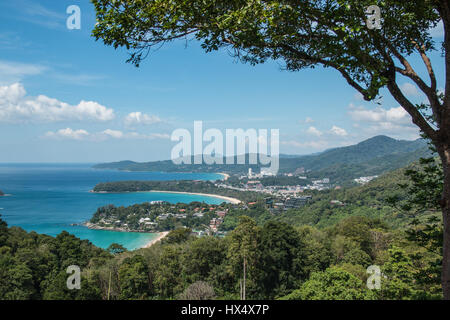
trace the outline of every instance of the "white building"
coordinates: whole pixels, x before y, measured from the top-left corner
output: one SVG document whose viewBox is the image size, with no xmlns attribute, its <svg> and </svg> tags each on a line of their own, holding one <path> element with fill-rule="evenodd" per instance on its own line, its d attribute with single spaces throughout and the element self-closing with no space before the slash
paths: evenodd
<svg viewBox="0 0 450 320">
<path fill-rule="evenodd" d="M 378 177 L 378 176 L 375 175 L 375 176 L 360 177 L 353 180 L 356 182 L 360 184 L 365 184 Z"/>
<path fill-rule="evenodd" d="M 260 173 L 261 176 L 272 176 L 276 175 L 269 169 L 271 168 L 261 168 Z"/>
</svg>

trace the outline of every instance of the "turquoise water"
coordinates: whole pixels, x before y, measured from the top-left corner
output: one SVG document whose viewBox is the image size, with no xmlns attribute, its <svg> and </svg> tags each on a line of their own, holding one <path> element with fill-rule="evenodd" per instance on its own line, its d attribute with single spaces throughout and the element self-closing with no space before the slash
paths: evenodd
<svg viewBox="0 0 450 320">
<path fill-rule="evenodd" d="M 143 246 L 156 236 L 155 234 L 131 233 L 97 230 L 93 230 L 80 226 L 70 225 L 80 223 L 89 220 L 98 207 L 110 204 L 126 206 L 149 201 L 163 200 L 173 203 L 181 202 L 202 201 L 211 204 L 218 204 L 224 201 L 216 198 L 196 195 L 161 193 L 132 193 L 110 194 L 96 194 L 88 192 L 98 183 L 111 181 L 128 180 L 214 180 L 223 178 L 217 174 L 141 172 L 123 172 L 111 170 L 98 170 L 92 169 L 90 164 L 0 164 L 0 189 L 8 196 L 0 197 L 0 216 L 11 226 L 19 226 L 26 230 L 54 236 L 64 230 L 73 234 L 82 239 L 87 239 L 97 246 L 104 248 L 108 247 L 113 242 L 122 244 L 130 250 Z"/>
</svg>

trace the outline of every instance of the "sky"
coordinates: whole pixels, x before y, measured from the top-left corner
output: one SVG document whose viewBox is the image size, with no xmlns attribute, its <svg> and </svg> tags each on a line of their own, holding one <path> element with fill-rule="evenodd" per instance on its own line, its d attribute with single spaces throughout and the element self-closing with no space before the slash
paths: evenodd
<svg viewBox="0 0 450 320">
<path fill-rule="evenodd" d="M 115 49 L 95 40 L 90 34 L 96 22 L 94 6 L 88 0 L 16 0 L 0 2 L 0 137 L 0 162 L 104 162 L 126 160 L 149 161 L 170 159 L 172 149 L 177 143 L 170 139 L 173 131 L 182 127 L 192 131 L 194 121 L 203 121 L 204 129 L 216 128 L 224 132 L 228 129 L 280 129 L 280 152 L 286 154 L 310 154 L 334 147 L 350 145 L 380 134 L 399 139 L 413 140 L 419 137 L 418 131 L 405 111 L 382 89 L 382 105 L 366 101 L 334 70 L 320 68 L 295 72 L 283 71 L 279 62 L 269 62 L 263 65 L 253 66 L 236 61 L 225 51 L 205 53 L 195 41 L 181 41 L 170 43 L 150 55 L 138 68 L 126 62 L 129 54 L 123 49 Z M 81 29 L 69 30 L 65 23 L 70 16 L 66 11 L 71 4 L 81 7 Z M 416 104 L 425 99 L 410 81 L 404 78 L 399 81 L 404 93 Z M 440 86 L 443 87 L 444 65 L 439 51 L 431 56 Z M 442 40 L 443 33 L 441 25 L 431 31 L 437 41 Z M 426 71 L 416 56 L 410 59 L 418 68 L 420 74 Z"/>
</svg>

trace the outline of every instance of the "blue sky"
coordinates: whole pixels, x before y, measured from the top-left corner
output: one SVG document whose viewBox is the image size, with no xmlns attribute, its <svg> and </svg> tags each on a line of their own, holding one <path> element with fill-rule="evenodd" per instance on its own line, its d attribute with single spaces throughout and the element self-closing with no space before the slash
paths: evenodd
<svg viewBox="0 0 450 320">
<path fill-rule="evenodd" d="M 279 64 L 274 62 L 254 67 L 236 62 L 224 51 L 205 54 L 196 42 L 174 42 L 155 52 L 137 68 L 125 62 L 128 56 L 125 50 L 115 50 L 95 41 L 90 35 L 95 22 L 94 8 L 89 1 L 73 0 L 17 0 L 0 3 L 0 136 L 0 162 L 98 162 L 130 159 L 140 161 L 169 159 L 171 149 L 176 144 L 169 139 L 172 131 L 178 128 L 192 129 L 194 120 L 203 120 L 205 128 L 280 129 L 280 153 L 306 154 L 334 147 L 352 144 L 379 134 L 384 134 L 401 139 L 413 139 L 418 137 L 418 132 L 404 112 L 387 92 L 383 91 L 383 104 L 367 103 L 334 71 L 320 68 L 293 73 L 282 71 Z M 66 26 L 66 7 L 76 4 L 81 8 L 81 30 L 68 30 Z M 424 99 L 406 79 L 400 79 L 404 91 L 413 101 L 418 102 Z M 441 87 L 443 82 L 443 60 L 437 51 L 432 57 Z M 442 27 L 432 31 L 438 41 L 442 36 Z M 412 58 L 422 74 L 425 70 L 417 59 Z"/>
</svg>

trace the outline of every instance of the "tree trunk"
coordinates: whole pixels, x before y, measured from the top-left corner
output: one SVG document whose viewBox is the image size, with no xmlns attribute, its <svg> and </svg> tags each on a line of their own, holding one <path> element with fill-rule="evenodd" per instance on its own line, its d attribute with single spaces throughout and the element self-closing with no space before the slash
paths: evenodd
<svg viewBox="0 0 450 320">
<path fill-rule="evenodd" d="M 242 279 L 239 279 L 240 289 L 240 300 L 243 300 L 243 290 Z"/>
<path fill-rule="evenodd" d="M 246 300 L 246 258 L 244 254 L 243 270 L 243 300 Z"/>
<path fill-rule="evenodd" d="M 444 229 L 443 242 L 443 252 L 442 275 L 442 285 L 443 295 L 445 300 L 450 300 L 450 145 L 446 144 L 444 146 L 438 147 L 438 151 L 442 162 L 444 174 L 444 181 L 443 192 L 441 201 L 441 205 L 443 217 L 443 225 Z"/>
</svg>

